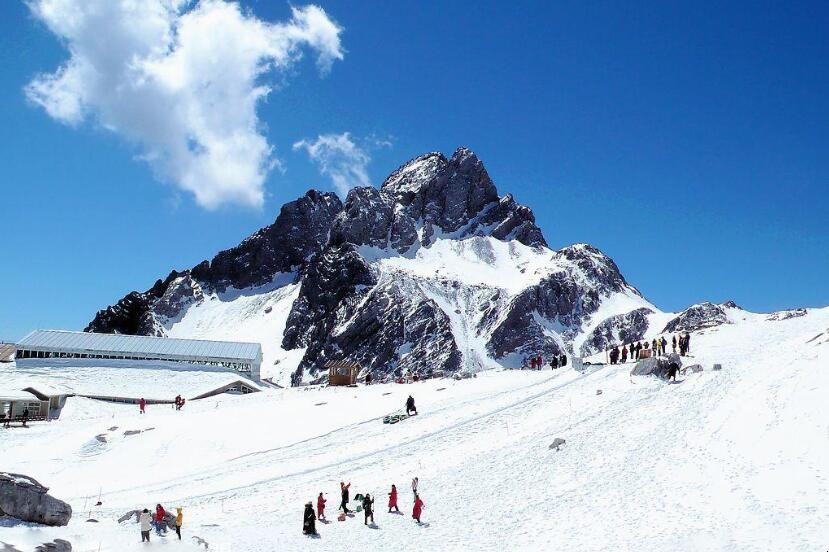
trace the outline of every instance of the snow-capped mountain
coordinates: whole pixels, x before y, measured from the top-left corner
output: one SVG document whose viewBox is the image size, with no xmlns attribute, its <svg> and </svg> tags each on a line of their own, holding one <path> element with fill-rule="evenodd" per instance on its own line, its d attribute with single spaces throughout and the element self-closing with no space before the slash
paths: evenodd
<svg viewBox="0 0 829 552">
<path fill-rule="evenodd" d="M 186 271 L 175 271 L 143 293 L 133 291 L 116 304 L 98 312 L 86 331 L 260 341 L 264 352 L 263 375 L 295 383 L 323 376 L 325 362 L 334 359 L 354 359 L 379 379 L 406 372 L 449 372 L 519 366 L 531 355 L 548 356 L 566 351 L 588 356 L 619 340 L 641 339 L 648 331 L 674 332 L 726 323 L 728 305 L 697 305 L 673 319 L 652 305 L 625 279 L 613 261 L 591 245 L 579 244 L 551 251 L 531 211 L 508 194 L 500 196 L 480 159 L 470 149 L 458 148 L 450 159 L 437 152 L 419 156 L 392 173 L 379 188 L 365 187 L 352 189 L 343 204 L 335 194 L 312 191 L 283 206 L 276 221 L 233 247 Z"/>
</svg>

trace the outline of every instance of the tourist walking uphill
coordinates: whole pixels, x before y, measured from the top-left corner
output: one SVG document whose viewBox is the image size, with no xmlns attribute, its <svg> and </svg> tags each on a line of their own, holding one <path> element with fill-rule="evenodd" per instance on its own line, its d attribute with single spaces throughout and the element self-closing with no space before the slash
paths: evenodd
<svg viewBox="0 0 829 552">
<path fill-rule="evenodd" d="M 413 511 L 412 516 L 417 522 L 419 525 L 421 522 L 421 517 L 423 508 L 424 509 L 425 505 L 418 494 L 416 493 L 413 507 Z"/>
</svg>

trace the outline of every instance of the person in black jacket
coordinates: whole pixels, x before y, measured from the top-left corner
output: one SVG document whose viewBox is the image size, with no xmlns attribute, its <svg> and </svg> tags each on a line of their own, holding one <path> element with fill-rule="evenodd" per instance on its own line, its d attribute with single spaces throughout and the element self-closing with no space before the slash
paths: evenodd
<svg viewBox="0 0 829 552">
<path fill-rule="evenodd" d="M 554 355 L 552 355 L 550 361 L 551 370 L 556 370 L 559 366 L 558 358 Z"/>
<path fill-rule="evenodd" d="M 346 515 L 350 512 L 347 505 L 349 501 L 349 495 L 350 481 L 347 485 L 341 480 L 341 501 L 340 510 L 341 508 Z"/>
<path fill-rule="evenodd" d="M 406 411 L 408 415 L 412 415 L 412 411 L 416 416 L 417 412 L 415 405 L 415 401 L 411 395 L 407 398 L 406 405 Z"/>
<path fill-rule="evenodd" d="M 562 367 L 566 366 L 567 364 L 568 359 L 566 353 L 562 353 L 559 360 L 559 366 Z"/>
<path fill-rule="evenodd" d="M 367 525 L 369 517 L 374 525 L 373 510 L 374 498 L 373 500 L 367 492 L 363 499 L 362 503 L 365 516 L 365 525 Z"/>
<path fill-rule="evenodd" d="M 305 506 L 303 521 L 303 533 L 307 535 L 313 535 L 317 534 L 315 527 L 316 515 L 313 509 L 312 502 L 308 502 Z"/>
</svg>

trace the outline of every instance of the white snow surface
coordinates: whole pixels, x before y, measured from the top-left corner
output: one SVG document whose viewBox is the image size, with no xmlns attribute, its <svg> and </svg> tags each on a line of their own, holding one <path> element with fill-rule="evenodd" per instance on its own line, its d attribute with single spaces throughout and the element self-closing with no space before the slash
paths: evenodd
<svg viewBox="0 0 829 552">
<path fill-rule="evenodd" d="M 678 384 L 628 375 L 632 366 L 587 365 L 584 374 L 568 369 L 542 372 L 491 370 L 465 381 L 443 380 L 353 388 L 297 388 L 195 401 L 180 412 L 151 406 L 143 417 L 134 406 L 70 398 L 59 421 L 0 431 L 3 470 L 32 476 L 74 507 L 69 527 L 50 528 L 2 522 L 0 540 L 26 550 L 40 543 L 64 537 L 80 551 L 197 550 L 193 536 L 209 541 L 211 551 L 471 550 L 804 551 L 825 550 L 829 541 L 829 370 L 829 307 L 781 322 L 735 312 L 730 324 L 692 334 L 691 355 L 685 362 L 702 364 L 704 372 L 682 375 Z M 159 504 L 184 507 L 184 541 L 153 536 L 150 545 L 141 545 L 137 524 L 115 522 L 125 511 Z M 360 514 L 341 523 L 336 520 L 340 480 L 350 481 L 352 494 L 370 492 L 376 499 L 375 528 L 366 527 Z M 318 523 L 319 539 L 301 534 L 303 504 L 327 492 L 329 524 Z M 416 397 L 419 415 L 394 425 L 384 425 L 380 417 L 401 407 L 409 393 Z M 418 475 L 425 507 L 422 527 L 412 521 L 410 480 Z M 388 514 L 385 506 L 391 483 L 397 484 L 402 515 Z M 547 447 L 557 436 L 567 441 L 558 452 Z M 0 364 L 0 379 L 18 368 Z M 124 431 L 150 429 L 127 437 Z"/>
</svg>

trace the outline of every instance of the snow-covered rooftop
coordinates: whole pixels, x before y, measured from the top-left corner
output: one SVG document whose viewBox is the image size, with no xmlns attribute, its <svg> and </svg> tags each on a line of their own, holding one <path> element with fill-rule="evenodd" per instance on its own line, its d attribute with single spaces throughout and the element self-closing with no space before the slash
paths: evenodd
<svg viewBox="0 0 829 552">
<path fill-rule="evenodd" d="M 206 358 L 249 361 L 255 362 L 261 359 L 261 345 L 257 343 L 200 340 L 115 334 L 105 334 L 52 330 L 35 330 L 16 344 L 18 349 L 61 351 L 77 353 L 97 353 L 140 355 L 162 355 L 167 357 L 190 358 Z"/>
</svg>

